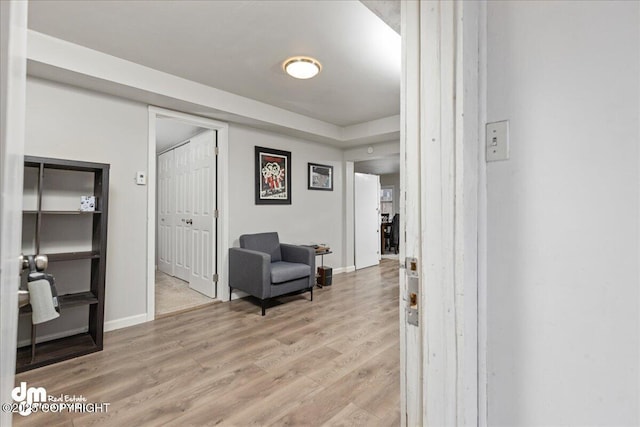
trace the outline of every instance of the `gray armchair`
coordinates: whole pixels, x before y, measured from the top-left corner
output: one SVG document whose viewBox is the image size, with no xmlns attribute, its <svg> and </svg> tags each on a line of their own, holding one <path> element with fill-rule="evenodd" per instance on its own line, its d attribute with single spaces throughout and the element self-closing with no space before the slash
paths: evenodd
<svg viewBox="0 0 640 427">
<path fill-rule="evenodd" d="M 311 301 L 313 300 L 313 289 L 315 281 L 315 251 L 311 247 L 281 244 L 277 232 L 250 234 L 240 236 L 240 248 L 229 248 L 229 278 L 230 298 L 232 289 L 241 290 L 261 300 L 262 315 L 265 315 L 266 303 L 269 299 L 283 295 L 303 291 L 310 291 Z"/>
</svg>

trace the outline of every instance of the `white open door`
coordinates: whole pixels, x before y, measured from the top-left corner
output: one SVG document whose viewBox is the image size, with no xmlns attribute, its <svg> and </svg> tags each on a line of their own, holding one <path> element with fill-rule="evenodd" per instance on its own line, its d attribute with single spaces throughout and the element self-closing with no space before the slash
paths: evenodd
<svg viewBox="0 0 640 427">
<path fill-rule="evenodd" d="M 454 426 L 485 425 L 478 396 L 478 365 L 477 306 L 478 214 L 479 80 L 478 45 L 481 2 L 453 1 L 422 1 L 401 0 L 401 14 L 403 70 L 401 112 L 401 187 L 405 193 L 401 199 L 401 236 L 405 241 L 400 247 L 401 266 L 400 277 L 401 415 L 402 425 Z"/>
<path fill-rule="evenodd" d="M 14 386 L 18 320 L 18 292 L 20 268 L 18 262 L 21 246 L 22 198 L 25 110 L 27 2 L 9 1 L 0 1 L 0 94 L 0 178 L 0 348 L 2 352 L 0 359 L 0 402 L 3 406 L 0 416 L 0 426 L 10 426 L 12 421 L 12 411 L 5 410 L 4 405 L 12 403 L 11 392 Z"/>
<path fill-rule="evenodd" d="M 214 280 L 216 254 L 215 253 L 215 240 L 216 178 L 216 133 L 212 131 L 206 131 L 192 138 L 190 142 L 193 162 L 190 174 L 190 181 L 193 187 L 193 198 L 192 213 L 189 222 L 192 250 L 191 250 L 193 262 L 190 270 L 189 287 L 211 298 L 216 298 L 216 284 Z"/>
<path fill-rule="evenodd" d="M 174 150 L 171 150 L 158 156 L 157 172 L 158 192 L 158 259 L 157 264 L 160 271 L 172 276 L 174 275 L 174 253 L 173 249 L 175 233 L 174 232 L 174 173 L 175 165 Z"/>
<path fill-rule="evenodd" d="M 355 203 L 354 210 L 355 218 L 354 222 L 355 234 L 355 268 L 359 269 L 379 264 L 380 254 L 380 224 L 379 201 L 379 191 L 380 185 L 379 176 L 359 173 L 355 173 L 354 187 Z"/>
<path fill-rule="evenodd" d="M 185 281 L 190 281 L 192 256 L 191 255 L 191 241 L 190 224 L 192 216 L 192 205 L 193 201 L 192 190 L 193 186 L 190 181 L 193 164 L 193 160 L 191 152 L 191 143 L 187 143 L 174 149 L 175 163 L 175 183 L 174 204 L 175 208 L 174 223 L 173 227 L 175 239 L 174 244 L 175 253 L 174 274 L 177 277 Z"/>
</svg>

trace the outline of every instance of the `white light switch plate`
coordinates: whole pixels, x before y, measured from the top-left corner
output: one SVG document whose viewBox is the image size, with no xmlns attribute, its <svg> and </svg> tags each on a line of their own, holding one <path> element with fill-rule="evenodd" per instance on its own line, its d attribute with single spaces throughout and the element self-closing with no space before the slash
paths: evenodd
<svg viewBox="0 0 640 427">
<path fill-rule="evenodd" d="M 504 160 L 509 160 L 509 123 L 507 120 L 496 122 L 486 124 L 486 162 Z"/>
</svg>

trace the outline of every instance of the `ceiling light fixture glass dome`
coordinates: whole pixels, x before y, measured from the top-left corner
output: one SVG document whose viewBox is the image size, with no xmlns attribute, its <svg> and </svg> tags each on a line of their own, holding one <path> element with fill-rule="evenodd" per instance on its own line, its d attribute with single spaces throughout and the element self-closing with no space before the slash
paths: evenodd
<svg viewBox="0 0 640 427">
<path fill-rule="evenodd" d="M 322 67 L 320 63 L 315 58 L 301 56 L 297 56 L 288 59 L 284 61 L 283 66 L 284 71 L 291 76 L 298 79 L 308 79 L 314 77 L 321 71 Z"/>
</svg>

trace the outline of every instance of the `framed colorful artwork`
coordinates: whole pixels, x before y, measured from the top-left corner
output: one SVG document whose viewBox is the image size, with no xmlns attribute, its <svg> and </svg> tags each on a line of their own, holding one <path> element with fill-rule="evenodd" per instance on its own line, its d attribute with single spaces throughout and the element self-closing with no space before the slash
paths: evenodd
<svg viewBox="0 0 640 427">
<path fill-rule="evenodd" d="M 262 147 L 255 146 L 255 204 L 259 205 L 264 204 L 291 204 L 291 152 Z"/>
</svg>

